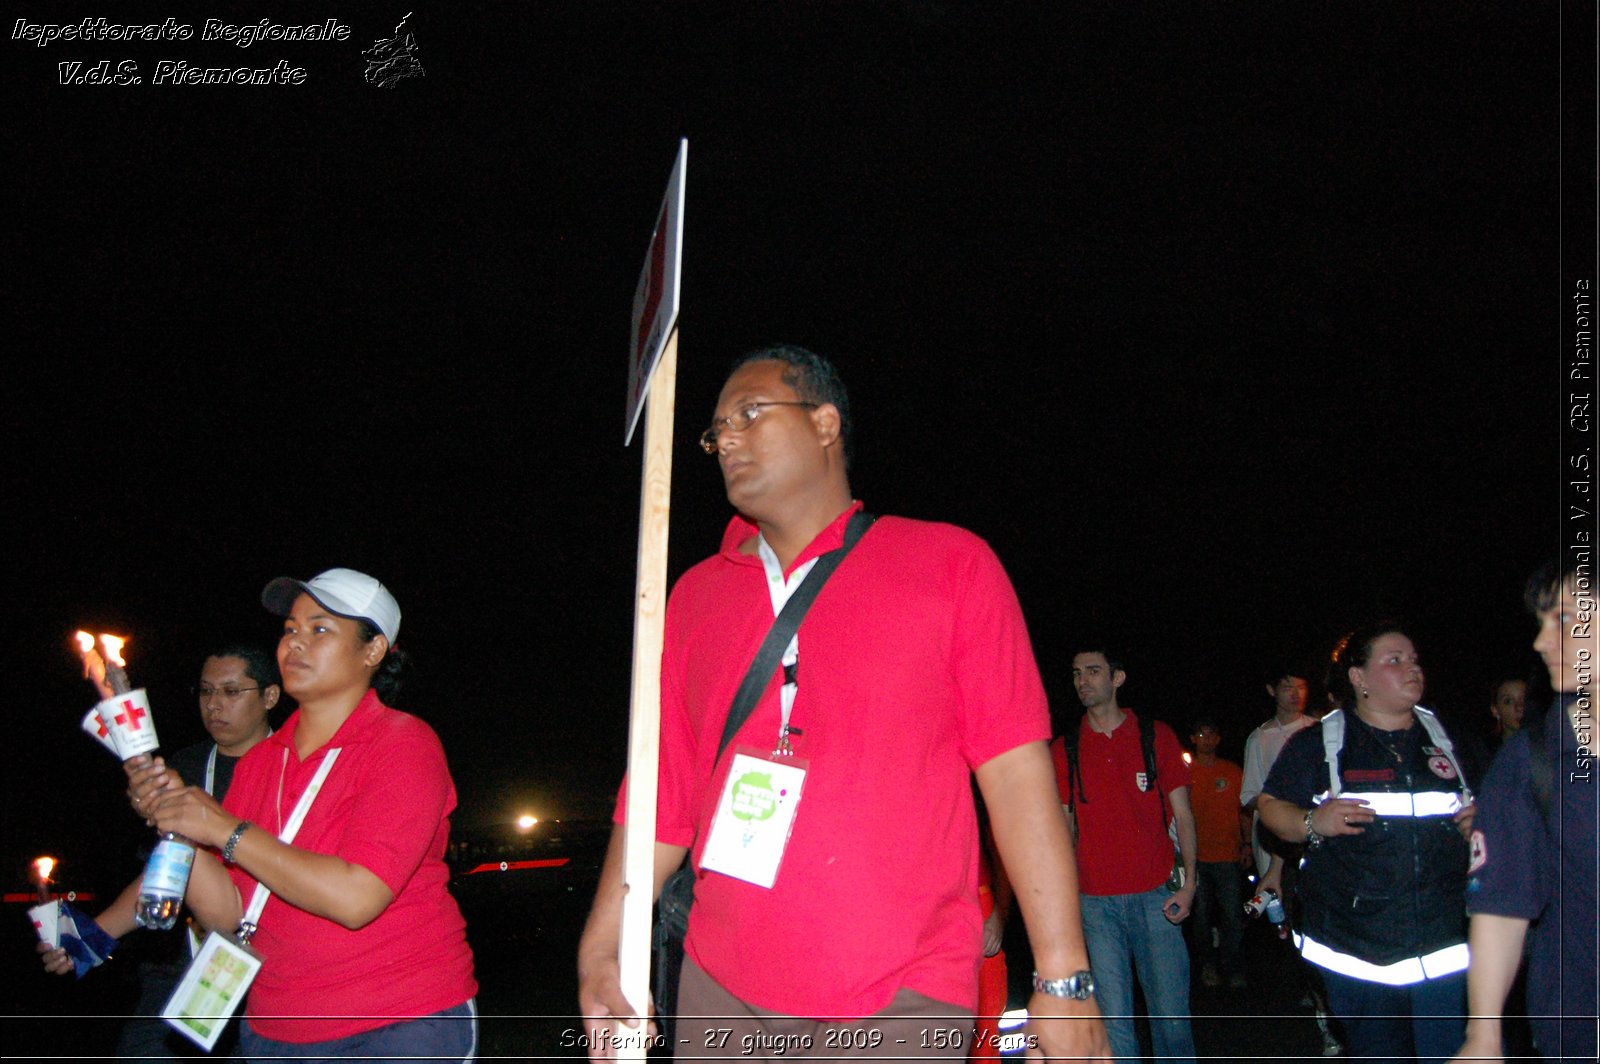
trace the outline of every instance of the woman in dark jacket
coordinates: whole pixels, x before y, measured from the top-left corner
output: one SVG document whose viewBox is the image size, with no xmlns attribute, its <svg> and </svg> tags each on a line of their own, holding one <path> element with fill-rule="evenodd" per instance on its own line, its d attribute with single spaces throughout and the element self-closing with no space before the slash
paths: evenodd
<svg viewBox="0 0 1600 1064">
<path fill-rule="evenodd" d="M 1395 623 L 1380 623 L 1351 634 L 1338 650 L 1334 675 L 1344 689 L 1343 708 L 1293 737 L 1271 769 L 1258 805 L 1263 823 L 1287 841 L 1307 846 L 1301 881 L 1303 918 L 1296 940 L 1304 958 L 1321 968 L 1332 1010 L 1344 1023 L 1350 1057 L 1438 1062 L 1447 1059 L 1462 1039 L 1467 953 L 1463 899 L 1473 805 L 1451 742 L 1434 714 L 1420 705 L 1425 679 L 1412 641 Z"/>
</svg>

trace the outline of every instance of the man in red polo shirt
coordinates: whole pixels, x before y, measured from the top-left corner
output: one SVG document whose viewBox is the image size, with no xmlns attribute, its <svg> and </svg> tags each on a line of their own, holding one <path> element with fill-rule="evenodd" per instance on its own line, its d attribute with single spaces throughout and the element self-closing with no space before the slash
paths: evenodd
<svg viewBox="0 0 1600 1064">
<path fill-rule="evenodd" d="M 875 521 L 825 584 L 752 713 L 722 753 L 718 741 L 737 687 L 778 611 L 820 555 L 839 547 L 858 504 L 848 482 L 849 403 L 831 363 L 804 349 L 780 346 L 745 356 L 726 382 L 702 444 L 718 461 L 734 516 L 718 553 L 684 574 L 668 602 L 662 669 L 661 766 L 654 889 L 690 854 L 697 874 L 680 987 L 677 1038 L 687 1055 L 761 1059 L 808 1056 L 964 1059 L 975 1002 L 983 935 L 977 876 L 978 838 L 970 781 L 975 774 L 1028 927 L 1037 969 L 1029 1033 L 1047 1057 L 1096 1057 L 1107 1053 L 1081 928 L 1071 842 L 1052 784 L 1045 699 L 1016 597 L 994 553 L 974 535 L 948 525 L 886 517 Z M 579 950 L 579 994 L 591 1059 L 614 1055 L 613 1022 L 636 1026 L 638 1012 L 619 992 L 617 949 L 623 890 L 620 830 L 614 839 Z"/>
<path fill-rule="evenodd" d="M 1119 706 L 1117 692 L 1127 678 L 1120 662 L 1099 648 L 1081 651 L 1073 657 L 1073 682 L 1086 712 L 1077 731 L 1076 758 L 1069 757 L 1064 739 L 1053 743 L 1060 795 L 1075 828 L 1083 925 L 1112 1052 L 1119 1061 L 1141 1058 L 1133 1021 L 1133 977 L 1137 976 L 1148 1006 L 1154 1054 L 1159 1060 L 1180 1064 L 1196 1054 L 1189 1022 L 1189 967 L 1187 949 L 1179 924 L 1188 916 L 1196 889 L 1196 833 L 1189 797 L 1190 774 L 1172 729 L 1160 721 L 1152 722 L 1156 779 L 1149 778 L 1137 715 Z M 1168 823 L 1175 827 L 1185 880 L 1175 893 L 1167 890 L 1175 859 Z"/>
</svg>

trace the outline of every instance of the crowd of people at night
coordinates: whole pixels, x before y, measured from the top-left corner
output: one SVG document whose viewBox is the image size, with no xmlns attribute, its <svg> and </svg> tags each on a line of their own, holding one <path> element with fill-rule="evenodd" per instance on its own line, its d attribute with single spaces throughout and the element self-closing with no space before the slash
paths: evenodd
<svg viewBox="0 0 1600 1064">
<path fill-rule="evenodd" d="M 1001 925 L 1014 907 L 1025 924 L 1033 965 L 1025 1043 L 1030 1057 L 1140 1060 L 1135 992 L 1143 995 L 1149 1053 L 1166 1062 L 1197 1058 L 1192 989 L 1245 991 L 1253 975 L 1241 952 L 1246 904 L 1281 924 L 1330 1057 L 1433 1062 L 1503 1058 L 1525 1039 L 1545 1059 L 1595 1059 L 1597 1023 L 1593 686 L 1595 596 L 1588 552 L 1574 552 L 1530 577 L 1526 596 L 1546 677 L 1496 682 L 1481 713 L 1489 738 L 1449 725 L 1426 705 L 1422 652 L 1403 623 L 1377 619 L 1321 655 L 1326 675 L 1292 665 L 1264 669 L 1261 724 L 1244 738 L 1242 766 L 1218 756 L 1226 737 L 1215 716 L 1169 721 L 1121 700 L 1136 665 L 1107 643 L 1083 642 L 1070 659 L 1080 716 L 1056 736 L 1020 603 L 999 558 L 981 538 L 951 525 L 869 514 L 850 489 L 852 407 L 834 365 L 802 347 L 754 351 L 734 364 L 700 444 L 718 462 L 733 513 L 719 550 L 680 578 L 666 606 L 656 830 L 649 844 L 654 896 L 681 889 L 687 929 L 658 935 L 660 962 L 676 965 L 674 1046 L 683 1057 L 993 1058 Z M 205 656 L 196 693 L 211 742 L 167 758 L 128 761 L 128 797 L 139 818 L 199 844 L 185 900 L 199 927 L 245 936 L 262 963 L 231 1051 L 244 1059 L 473 1059 L 478 1039 L 475 964 L 444 860 L 456 791 L 434 730 L 390 704 L 402 667 L 399 603 L 375 577 L 340 569 L 266 585 L 262 604 L 285 619 L 276 657 L 234 645 Z M 620 964 L 627 782 L 576 963 L 584 1049 L 608 1060 L 652 1039 L 651 1003 L 626 998 Z M 133 931 L 137 879 L 98 918 L 113 936 Z M 160 1024 L 129 1024 L 125 1053 L 164 1057 Z M 148 979 L 152 1012 L 183 966 L 172 958 Z M 299 707 L 274 731 L 266 716 L 282 695 Z M 66 954 L 40 945 L 46 971 L 71 971 Z M 1330 697 L 1308 713 L 1314 684 Z"/>
</svg>

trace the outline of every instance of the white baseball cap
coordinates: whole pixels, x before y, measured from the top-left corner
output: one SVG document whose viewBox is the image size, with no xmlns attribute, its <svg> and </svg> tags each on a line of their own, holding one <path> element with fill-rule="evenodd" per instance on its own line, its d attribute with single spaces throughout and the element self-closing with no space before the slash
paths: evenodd
<svg viewBox="0 0 1600 1064">
<path fill-rule="evenodd" d="M 368 575 L 351 569 L 335 568 L 319 574 L 306 582 L 285 576 L 271 581 L 262 591 L 262 603 L 270 611 L 280 616 L 288 616 L 299 593 L 307 593 L 324 607 L 339 615 L 369 622 L 385 636 L 392 647 L 396 643 L 400 627 L 401 611 L 395 598 L 379 581 Z"/>
</svg>

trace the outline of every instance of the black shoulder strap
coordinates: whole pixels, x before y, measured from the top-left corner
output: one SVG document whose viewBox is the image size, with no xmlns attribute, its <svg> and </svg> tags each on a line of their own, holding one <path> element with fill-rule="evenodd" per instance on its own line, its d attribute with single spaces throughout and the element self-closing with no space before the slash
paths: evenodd
<svg viewBox="0 0 1600 1064">
<path fill-rule="evenodd" d="M 1084 794 L 1079 769 L 1079 731 L 1081 721 L 1076 725 L 1069 727 L 1062 736 L 1066 756 L 1068 772 L 1067 803 L 1069 810 L 1074 810 L 1078 801 L 1088 802 Z"/>
<path fill-rule="evenodd" d="M 755 708 L 785 650 L 822 586 L 875 520 L 874 516 L 861 510 L 851 517 L 846 529 L 842 546 L 819 556 L 813 567 L 779 612 L 741 683 L 727 718 L 719 746 L 718 757 Z"/>
<path fill-rule="evenodd" d="M 1067 804 L 1070 810 L 1080 801 L 1088 802 L 1084 794 L 1079 769 L 1078 727 L 1067 728 L 1063 738 L 1068 769 Z M 1141 715 L 1138 719 L 1139 737 L 1148 786 L 1154 786 L 1157 778 L 1155 747 L 1155 723 L 1152 717 Z M 1164 826 L 1168 818 L 1164 793 L 1157 789 Z"/>
<path fill-rule="evenodd" d="M 1155 748 L 1155 719 L 1148 715 L 1140 715 L 1138 721 L 1140 742 L 1146 774 L 1147 786 L 1156 789 L 1161 810 L 1163 830 L 1170 818 L 1168 812 L 1163 790 L 1157 786 L 1158 775 Z"/>
<path fill-rule="evenodd" d="M 1157 764 L 1155 752 L 1155 719 L 1146 715 L 1139 717 L 1138 724 L 1141 749 L 1147 777 L 1147 781 L 1150 785 L 1154 784 L 1157 778 Z"/>
</svg>

